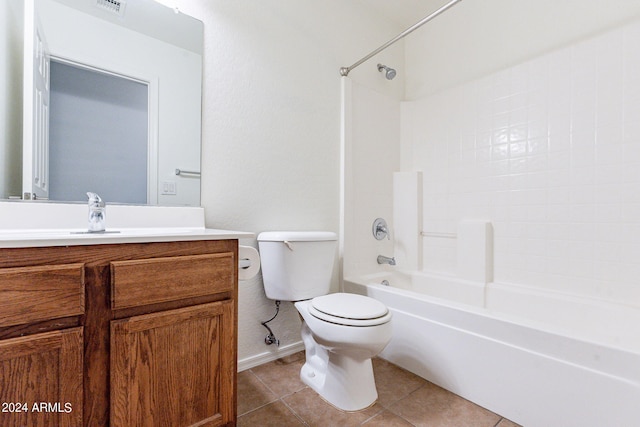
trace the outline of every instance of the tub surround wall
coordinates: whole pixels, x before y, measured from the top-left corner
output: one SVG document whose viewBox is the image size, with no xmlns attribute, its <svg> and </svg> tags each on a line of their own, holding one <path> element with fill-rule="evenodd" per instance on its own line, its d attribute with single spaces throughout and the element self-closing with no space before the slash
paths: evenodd
<svg viewBox="0 0 640 427">
<path fill-rule="evenodd" d="M 393 172 L 393 225 L 392 229 L 394 242 L 394 252 L 397 264 L 405 270 L 422 270 L 422 238 L 420 233 L 422 225 L 422 172 Z"/>
<path fill-rule="evenodd" d="M 640 198 L 640 52 L 640 20 L 622 27 L 416 101 L 403 103 L 403 169 L 422 170 L 424 175 L 423 201 L 424 227 L 440 232 L 455 232 L 460 219 L 467 216 L 491 219 L 495 230 L 495 283 L 525 285 L 539 291 L 587 298 L 640 307 L 640 289 L 637 285 L 640 251 Z M 428 270 L 455 274 L 457 257 L 455 243 L 425 238 L 423 266 Z"/>
<path fill-rule="evenodd" d="M 343 82 L 344 109 L 343 114 L 343 137 L 344 165 L 342 174 L 343 182 L 343 251 L 344 276 L 390 268 L 388 265 L 378 265 L 376 261 L 378 255 L 394 256 L 394 228 L 393 185 L 392 175 L 400 168 L 400 157 L 397 149 L 400 130 L 400 105 L 398 100 L 344 77 Z M 376 240 L 372 233 L 372 224 L 377 217 L 383 217 L 389 226 L 391 239 Z"/>
<path fill-rule="evenodd" d="M 481 283 L 488 283 L 493 281 L 493 227 L 491 222 L 485 220 L 467 219 L 462 219 L 458 224 L 457 228 L 456 243 L 456 251 L 457 255 L 456 264 L 456 274 L 460 279 L 474 281 Z"/>
</svg>

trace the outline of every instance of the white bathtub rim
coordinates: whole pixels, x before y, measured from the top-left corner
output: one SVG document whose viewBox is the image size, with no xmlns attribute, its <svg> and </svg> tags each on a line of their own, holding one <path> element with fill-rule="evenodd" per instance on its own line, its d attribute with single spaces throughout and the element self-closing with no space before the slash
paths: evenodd
<svg viewBox="0 0 640 427">
<path fill-rule="evenodd" d="M 392 313 L 398 312 L 410 317 L 419 318 L 424 321 L 461 332 L 467 334 L 507 347 L 517 350 L 526 352 L 551 361 L 576 368 L 581 369 L 604 376 L 629 385 L 640 390 L 640 375 L 635 378 L 631 378 L 624 372 L 613 372 L 607 369 L 598 368 L 561 357 L 550 352 L 538 351 L 528 346 L 524 346 L 501 339 L 494 338 L 486 334 L 479 333 L 463 328 L 461 328 L 431 319 L 426 319 L 413 313 L 397 309 L 391 309 Z M 633 357 L 639 356 L 630 353 L 629 355 Z M 625 351 L 616 349 L 607 349 L 617 351 Z"/>
<path fill-rule="evenodd" d="M 546 288 L 542 288 L 513 282 L 492 282 L 484 283 L 460 278 L 454 275 L 441 272 L 417 271 L 408 271 L 397 269 L 399 270 L 389 270 L 346 277 L 343 280 L 359 283 L 363 280 L 371 281 L 379 283 L 383 280 L 397 275 L 409 277 L 418 276 L 433 277 L 433 278 L 456 281 L 462 284 L 473 286 L 485 286 L 489 288 L 503 288 L 518 289 L 524 292 L 544 296 L 552 296 L 559 299 L 564 299 L 571 302 L 577 300 L 587 304 L 600 305 L 606 305 L 614 308 L 618 307 L 636 310 L 640 310 L 640 305 L 619 301 L 596 298 L 588 295 L 584 295 Z"/>
<path fill-rule="evenodd" d="M 543 290 L 529 286 L 518 284 L 492 282 L 487 285 L 487 310 L 491 312 L 497 312 L 509 319 L 518 319 L 517 315 L 510 313 L 503 313 L 492 308 L 492 296 L 498 293 L 537 298 L 556 303 L 565 303 L 577 311 L 573 313 L 565 313 L 565 317 L 571 318 L 562 322 L 560 327 L 557 323 L 551 323 L 535 319 L 527 318 L 527 321 L 539 328 L 596 344 L 602 344 L 609 347 L 640 354 L 640 341 L 632 330 L 625 331 L 621 336 L 619 329 L 640 324 L 640 308 L 632 305 L 598 299 L 590 297 L 552 290 Z M 616 324 L 614 317 L 624 319 Z M 559 307 L 554 313 L 556 315 L 562 311 Z M 615 329 L 617 333 L 612 335 L 610 331 Z"/>
<path fill-rule="evenodd" d="M 624 382 L 635 388 L 640 388 L 640 368 L 638 362 L 639 354 L 586 341 L 541 330 L 525 325 L 516 324 L 500 318 L 491 316 L 485 311 L 471 312 L 457 307 L 441 305 L 439 299 L 432 298 L 416 299 L 412 292 L 377 284 L 364 285 L 352 282 L 346 283 L 347 291 L 362 293 L 385 302 L 389 307 L 392 313 L 396 312 L 423 319 L 435 324 L 471 335 L 532 354 L 536 354 L 540 357 L 601 374 Z M 415 308 L 424 309 L 420 304 L 430 304 L 428 315 L 433 315 L 437 320 L 427 319 L 425 315 L 415 314 Z M 414 303 L 407 310 L 398 308 L 397 303 L 408 298 Z M 515 325 L 515 334 L 507 332 L 514 329 Z"/>
<path fill-rule="evenodd" d="M 391 298 L 396 294 L 420 301 L 426 301 L 437 306 L 442 307 L 440 315 L 442 315 L 442 309 L 452 310 L 464 312 L 485 318 L 489 321 L 505 322 L 516 325 L 534 333 L 539 333 L 554 337 L 560 340 L 567 339 L 604 351 L 614 350 L 627 357 L 635 357 L 640 356 L 640 344 L 635 346 L 629 345 L 622 345 L 617 342 L 606 341 L 588 336 L 584 334 L 578 334 L 570 329 L 531 319 L 526 319 L 512 314 L 499 312 L 489 309 L 456 302 L 391 286 L 381 285 L 378 279 L 389 278 L 389 273 L 380 274 L 379 273 L 356 278 L 345 278 L 345 290 L 349 291 L 349 283 L 359 286 L 369 286 L 382 292 L 389 293 Z M 468 324 L 460 328 L 482 334 L 480 325 L 475 324 L 470 320 Z M 515 341 L 520 341 L 520 337 L 514 337 Z M 525 343 L 522 347 L 531 347 Z M 592 355 L 597 359 L 599 355 Z M 640 378 L 640 372 L 636 375 Z"/>
<path fill-rule="evenodd" d="M 416 275 L 435 278 L 439 280 L 451 280 L 466 286 L 485 286 L 485 306 L 479 306 L 395 287 L 399 291 L 408 293 L 417 297 L 435 301 L 444 306 L 468 311 L 527 327 L 566 337 L 633 353 L 640 354 L 640 344 L 638 340 L 629 339 L 622 343 L 609 336 L 600 335 L 596 337 L 592 336 L 592 331 L 586 331 L 575 326 L 559 325 L 532 318 L 528 318 L 496 309 L 492 301 L 492 292 L 499 291 L 521 296 L 533 296 L 555 302 L 562 301 L 573 306 L 585 306 L 601 312 L 612 312 L 616 313 L 620 311 L 632 312 L 637 321 L 629 321 L 634 325 L 640 324 L 640 308 L 631 305 L 602 300 L 553 290 L 544 290 L 520 284 L 492 282 L 485 285 L 475 282 L 459 279 L 456 276 L 426 272 L 387 271 L 346 278 L 345 282 L 382 286 L 383 290 L 386 286 L 380 284 L 383 279 L 392 282 L 395 275 L 399 275 L 404 279 Z"/>
</svg>

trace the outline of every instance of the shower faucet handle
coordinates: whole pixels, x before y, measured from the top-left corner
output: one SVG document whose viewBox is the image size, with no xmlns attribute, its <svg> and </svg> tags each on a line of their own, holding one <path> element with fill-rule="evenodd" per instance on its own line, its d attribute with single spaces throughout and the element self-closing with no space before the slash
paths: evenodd
<svg viewBox="0 0 640 427">
<path fill-rule="evenodd" d="M 376 240 L 381 240 L 385 238 L 390 241 L 390 236 L 386 221 L 382 218 L 377 218 L 374 222 L 372 228 L 372 233 Z"/>
</svg>

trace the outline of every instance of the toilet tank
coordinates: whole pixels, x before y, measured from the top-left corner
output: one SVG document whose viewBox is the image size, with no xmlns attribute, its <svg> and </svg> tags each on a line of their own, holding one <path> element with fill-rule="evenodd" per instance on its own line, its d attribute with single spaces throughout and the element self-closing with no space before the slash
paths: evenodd
<svg viewBox="0 0 640 427">
<path fill-rule="evenodd" d="M 334 263 L 336 255 L 337 235 L 331 232 L 311 231 L 281 231 L 277 232 L 266 232 L 260 233 L 257 239 L 260 253 L 262 274 L 266 296 L 272 300 L 295 301 L 308 299 L 329 293 Z"/>
</svg>

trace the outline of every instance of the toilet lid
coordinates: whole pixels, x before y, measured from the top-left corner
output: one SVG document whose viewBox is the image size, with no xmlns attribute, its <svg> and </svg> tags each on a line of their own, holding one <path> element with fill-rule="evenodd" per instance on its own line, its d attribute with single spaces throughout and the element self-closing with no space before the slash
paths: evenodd
<svg viewBox="0 0 640 427">
<path fill-rule="evenodd" d="M 356 294 L 346 293 L 335 293 L 312 299 L 309 307 L 309 311 L 313 316 L 325 321 L 350 326 L 373 326 L 385 323 L 389 321 L 391 316 L 386 306 L 379 301 L 372 298 Z"/>
</svg>

